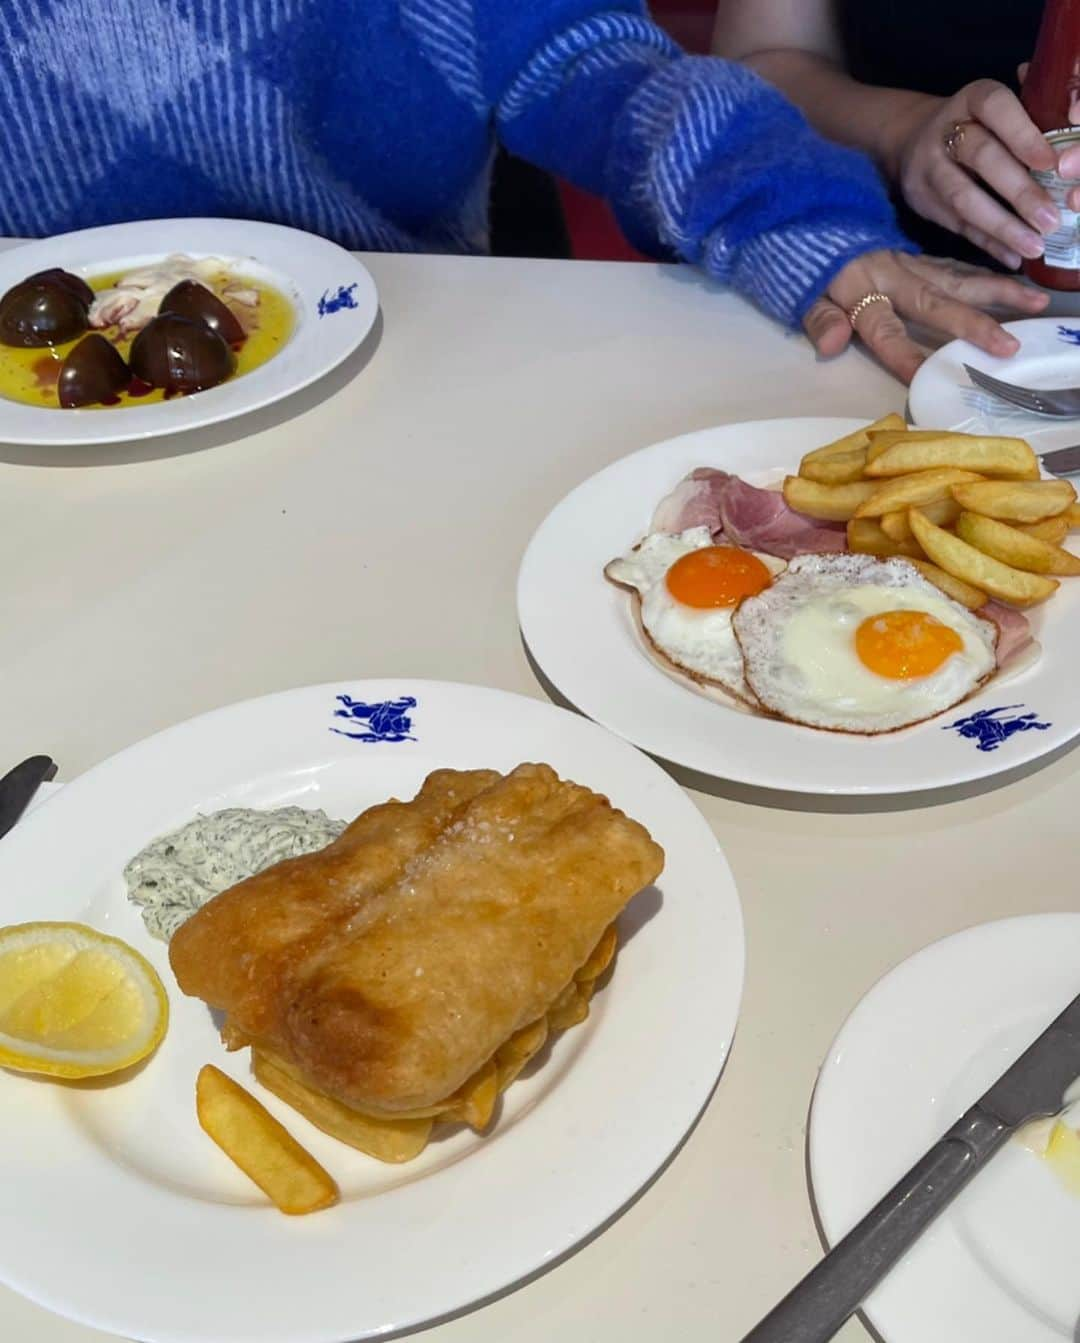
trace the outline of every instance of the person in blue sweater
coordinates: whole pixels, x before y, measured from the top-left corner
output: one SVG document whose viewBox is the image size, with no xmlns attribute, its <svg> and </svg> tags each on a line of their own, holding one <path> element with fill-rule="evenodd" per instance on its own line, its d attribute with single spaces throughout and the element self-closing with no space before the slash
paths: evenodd
<svg viewBox="0 0 1080 1343">
<path fill-rule="evenodd" d="M 135 218 L 207 215 L 247 217 L 288 223 L 329 237 L 352 249 L 482 252 L 486 249 L 490 165 L 495 144 L 609 200 L 628 238 L 644 252 L 696 265 L 790 327 L 805 326 L 821 355 L 835 354 L 856 332 L 894 373 L 908 381 L 922 357 L 899 319 L 903 315 L 1002 355 L 1016 344 L 978 305 L 1001 303 L 1034 313 L 1044 300 L 1013 280 L 918 257 L 899 231 L 881 183 L 867 158 L 819 139 L 792 105 L 747 69 L 718 59 L 686 56 L 650 19 L 642 0 L 0 0 L 0 234 L 31 237 Z"/>
</svg>

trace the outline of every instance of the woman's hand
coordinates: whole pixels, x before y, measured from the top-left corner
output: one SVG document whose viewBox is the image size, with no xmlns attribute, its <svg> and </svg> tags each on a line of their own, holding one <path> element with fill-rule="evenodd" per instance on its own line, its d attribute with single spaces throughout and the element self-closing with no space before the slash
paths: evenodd
<svg viewBox="0 0 1080 1343">
<path fill-rule="evenodd" d="M 948 338 L 961 337 L 992 354 L 1005 357 L 1015 353 L 1019 343 L 992 318 L 972 305 L 1009 307 L 1030 316 L 1043 310 L 1049 296 L 1012 278 L 953 261 L 877 250 L 854 259 L 835 276 L 826 293 L 808 311 L 803 324 L 819 355 L 829 358 L 841 352 L 856 334 L 889 371 L 907 384 L 926 356 L 908 335 L 902 318 L 909 318 Z M 863 306 L 853 325 L 847 314 L 869 294 L 884 294 L 889 301 L 876 300 Z"/>
<path fill-rule="evenodd" d="M 905 199 L 919 214 L 965 237 L 1009 267 L 1018 267 L 1023 259 L 1042 256 L 1043 236 L 1053 231 L 1060 217 L 1048 194 L 1031 179 L 1030 170 L 1051 170 L 1058 158 L 1010 88 L 987 78 L 967 85 L 950 99 L 918 98 L 908 116 L 899 119 L 888 171 L 900 183 Z M 1080 149 L 1063 154 L 1063 167 L 1080 172 Z M 997 201 L 987 186 L 1007 204 Z"/>
</svg>

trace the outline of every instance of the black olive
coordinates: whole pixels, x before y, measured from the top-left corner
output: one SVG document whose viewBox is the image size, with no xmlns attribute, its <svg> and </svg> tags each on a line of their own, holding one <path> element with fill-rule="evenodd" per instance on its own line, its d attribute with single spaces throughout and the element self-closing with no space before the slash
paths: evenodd
<svg viewBox="0 0 1080 1343">
<path fill-rule="evenodd" d="M 219 384 L 231 375 L 235 367 L 234 355 L 222 337 L 205 325 L 175 314 L 154 317 L 136 337 L 131 347 L 129 361 L 132 373 L 147 384 L 171 392 L 196 392 Z"/>
<path fill-rule="evenodd" d="M 82 278 L 60 268 L 52 268 L 47 270 L 35 273 L 27 278 L 27 282 L 38 282 L 55 284 L 68 291 L 88 309 L 93 302 L 95 297 L 94 291 Z"/>
<path fill-rule="evenodd" d="M 70 408 L 100 403 L 114 403 L 120 394 L 130 383 L 131 373 L 119 352 L 104 336 L 94 333 L 85 337 L 69 352 L 62 365 L 57 383 L 60 406 Z"/>
<path fill-rule="evenodd" d="M 229 308 L 208 288 L 194 281 L 184 280 L 175 285 L 164 297 L 158 310 L 159 315 L 175 314 L 196 321 L 201 321 L 222 337 L 231 346 L 243 341 L 246 334 L 242 325 Z"/>
<path fill-rule="evenodd" d="M 0 343 L 21 347 L 36 347 L 56 345 L 73 339 L 87 329 L 87 305 L 67 288 L 50 281 L 34 279 L 22 281 L 6 292 L 0 300 Z"/>
</svg>

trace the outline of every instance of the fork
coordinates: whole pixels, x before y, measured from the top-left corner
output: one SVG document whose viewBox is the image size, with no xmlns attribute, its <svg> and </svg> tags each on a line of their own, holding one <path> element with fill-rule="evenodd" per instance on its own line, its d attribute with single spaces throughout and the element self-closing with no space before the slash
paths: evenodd
<svg viewBox="0 0 1080 1343">
<path fill-rule="evenodd" d="M 1080 387 L 1056 389 L 1036 389 L 1024 387 L 996 378 L 965 363 L 963 367 L 975 385 L 1009 403 L 1030 413 L 1052 417 L 1080 417 Z"/>
</svg>

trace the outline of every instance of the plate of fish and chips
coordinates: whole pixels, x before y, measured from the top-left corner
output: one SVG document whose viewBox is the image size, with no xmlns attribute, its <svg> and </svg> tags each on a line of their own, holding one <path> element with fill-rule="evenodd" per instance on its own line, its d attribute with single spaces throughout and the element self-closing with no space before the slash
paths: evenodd
<svg viewBox="0 0 1080 1343">
<path fill-rule="evenodd" d="M 0 1070 L 1 1280 L 46 1307 L 101 1330 L 160 1343 L 203 1340 L 316 1343 L 372 1337 L 462 1310 L 557 1260 L 617 1213 L 672 1156 L 709 1099 L 730 1048 L 741 996 L 745 946 L 738 895 L 715 837 L 685 794 L 645 756 L 588 721 L 540 702 L 481 688 L 404 680 L 310 687 L 228 707 L 163 732 L 97 766 L 20 823 L 0 848 L 7 928 L 0 942 L 0 1036 L 14 1018 L 5 945 L 52 929 L 122 948 L 165 987 L 169 1012 L 133 1068 L 76 1082 Z M 241 816 L 282 816 L 281 835 L 303 815 L 323 811 L 337 838 L 298 850 L 195 902 L 195 912 L 154 923 L 148 910 L 177 854 L 200 881 L 219 868 L 213 850 L 192 855 L 185 834 L 217 835 Z M 68 1022 L 36 1046 L 58 1072 L 87 1028 Z"/>
<path fill-rule="evenodd" d="M 1074 485 L 1042 477 L 1037 457 L 1024 439 L 909 428 L 895 413 L 870 423 L 845 419 L 780 419 L 708 429 L 648 447 L 617 461 L 577 487 L 540 523 L 518 573 L 518 611 L 523 637 L 541 669 L 563 695 L 591 718 L 658 757 L 721 779 L 811 794 L 890 794 L 935 789 L 990 777 L 1047 755 L 1080 733 L 1073 672 L 1080 655 L 1080 557 L 1068 548 L 1080 516 Z"/>
</svg>

